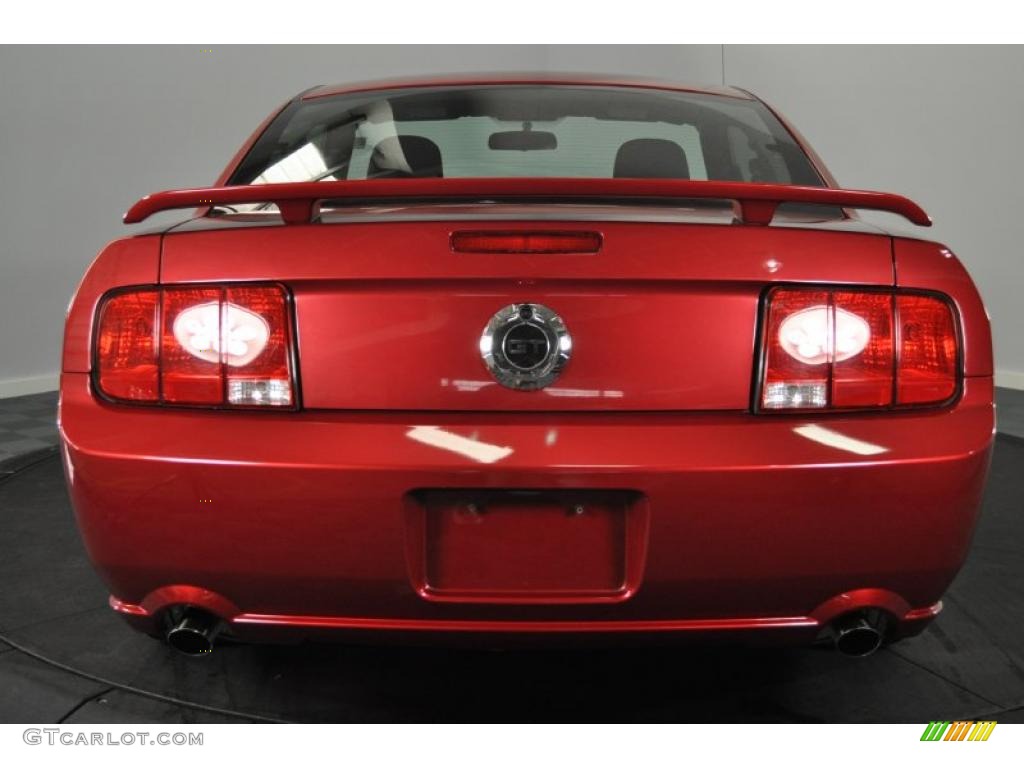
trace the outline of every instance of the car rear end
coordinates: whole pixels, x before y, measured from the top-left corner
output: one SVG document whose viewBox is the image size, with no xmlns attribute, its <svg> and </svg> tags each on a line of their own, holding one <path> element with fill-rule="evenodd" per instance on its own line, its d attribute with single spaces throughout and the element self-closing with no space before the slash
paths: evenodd
<svg viewBox="0 0 1024 768">
<path fill-rule="evenodd" d="M 781 209 L 769 227 L 742 222 L 731 206 L 689 201 L 532 199 L 520 192 L 508 200 L 375 200 L 326 205 L 315 221 L 290 224 L 256 206 L 112 243 L 91 267 L 69 311 L 59 414 L 70 493 L 89 554 L 111 589 L 111 605 L 139 628 L 156 634 L 171 626 L 259 640 L 371 632 L 416 636 L 710 636 L 807 643 L 831 633 L 855 653 L 921 630 L 940 610 L 942 596 L 966 556 L 987 472 L 993 429 L 991 342 L 984 308 L 964 268 L 946 248 L 928 241 L 891 236 L 836 210 Z M 489 359 L 488 329 L 511 307 L 511 322 L 539 329 L 542 310 L 561 323 L 563 360 L 550 378 L 502 377 Z M 533 126 L 497 140 L 496 152 L 543 153 Z"/>
</svg>

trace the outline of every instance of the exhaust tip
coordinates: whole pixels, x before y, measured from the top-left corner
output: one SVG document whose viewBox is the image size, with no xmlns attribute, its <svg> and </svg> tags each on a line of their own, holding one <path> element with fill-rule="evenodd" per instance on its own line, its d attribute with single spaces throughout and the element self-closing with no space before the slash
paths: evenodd
<svg viewBox="0 0 1024 768">
<path fill-rule="evenodd" d="M 166 641 L 171 647 L 184 654 L 192 656 L 202 656 L 212 652 L 215 639 L 220 629 L 220 620 L 210 614 L 192 609 L 186 609 L 179 620 L 171 625 L 165 636 Z"/>
<path fill-rule="evenodd" d="M 836 646 L 837 650 L 847 656 L 860 657 L 871 655 L 881 647 L 882 638 L 878 631 L 870 627 L 850 629 L 836 638 Z"/>
<path fill-rule="evenodd" d="M 886 622 L 884 615 L 879 611 L 867 611 L 846 615 L 837 619 L 833 626 L 833 635 L 835 647 L 842 654 L 853 657 L 866 657 L 876 652 L 881 646 L 884 639 Z"/>
</svg>

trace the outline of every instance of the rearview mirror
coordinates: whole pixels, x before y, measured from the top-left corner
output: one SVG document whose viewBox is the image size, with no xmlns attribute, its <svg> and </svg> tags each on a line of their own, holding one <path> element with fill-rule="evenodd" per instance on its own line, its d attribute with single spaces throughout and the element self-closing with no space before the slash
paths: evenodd
<svg viewBox="0 0 1024 768">
<path fill-rule="evenodd" d="M 518 131 L 497 132 L 489 135 L 488 147 L 493 150 L 512 151 L 524 151 L 553 150 L 557 148 L 557 139 L 555 134 L 544 131 L 535 131 L 528 129 Z"/>
</svg>

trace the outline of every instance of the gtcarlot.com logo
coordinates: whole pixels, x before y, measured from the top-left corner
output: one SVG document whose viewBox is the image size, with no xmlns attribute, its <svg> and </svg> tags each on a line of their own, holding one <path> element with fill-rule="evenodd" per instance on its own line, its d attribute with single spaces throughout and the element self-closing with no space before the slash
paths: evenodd
<svg viewBox="0 0 1024 768">
<path fill-rule="evenodd" d="M 29 745 L 98 746 L 203 746 L 203 733 L 169 732 L 135 732 L 127 731 L 118 733 L 79 731 L 57 728 L 28 728 L 23 733 L 23 741 Z"/>
<path fill-rule="evenodd" d="M 953 722 L 945 721 L 932 721 L 927 726 L 920 740 L 925 741 L 987 741 L 997 723 L 996 721 L 957 721 Z"/>
</svg>

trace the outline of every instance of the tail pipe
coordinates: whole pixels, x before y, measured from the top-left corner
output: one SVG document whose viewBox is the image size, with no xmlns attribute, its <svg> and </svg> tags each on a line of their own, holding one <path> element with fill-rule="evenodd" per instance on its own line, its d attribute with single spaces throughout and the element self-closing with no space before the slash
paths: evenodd
<svg viewBox="0 0 1024 768">
<path fill-rule="evenodd" d="M 199 656 L 211 653 L 217 636 L 223 627 L 222 621 L 213 614 L 191 607 L 187 607 L 177 611 L 170 619 L 165 637 L 167 643 L 181 653 L 192 656 Z"/>
<path fill-rule="evenodd" d="M 889 623 L 888 615 L 881 610 L 870 609 L 845 614 L 837 618 L 831 625 L 831 637 L 835 648 L 844 655 L 856 657 L 865 657 L 871 655 L 881 647 L 885 639 Z"/>
</svg>

